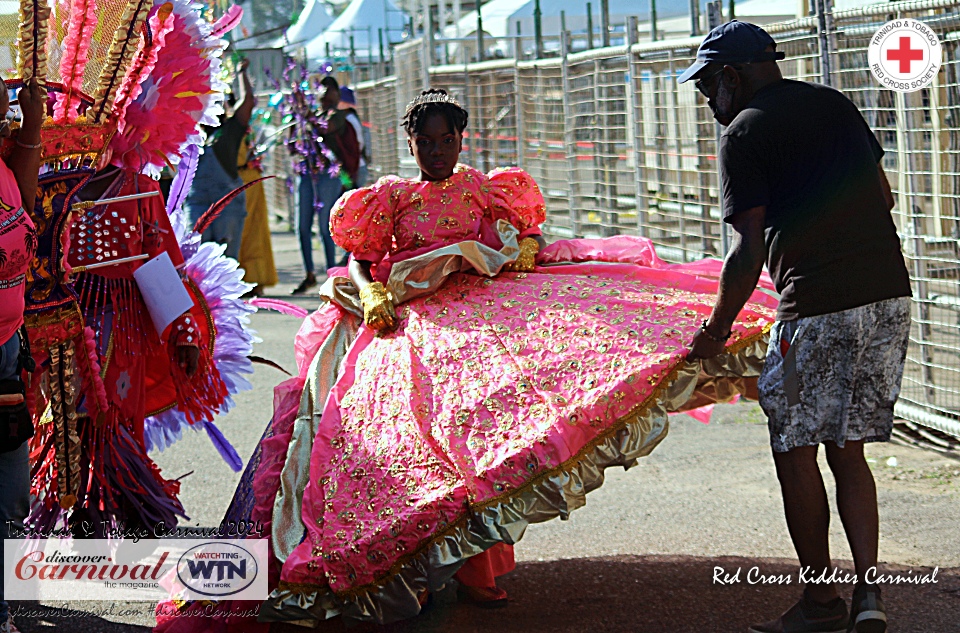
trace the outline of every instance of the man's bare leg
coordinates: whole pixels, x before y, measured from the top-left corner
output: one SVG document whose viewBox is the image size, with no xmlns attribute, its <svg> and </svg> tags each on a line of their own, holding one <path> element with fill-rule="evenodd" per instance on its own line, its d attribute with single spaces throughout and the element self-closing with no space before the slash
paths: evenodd
<svg viewBox="0 0 960 633">
<path fill-rule="evenodd" d="M 832 442 L 825 443 L 827 460 L 836 480 L 837 502 L 839 514 L 853 555 L 858 581 L 863 581 L 868 570 L 877 565 L 879 523 L 876 487 L 874 479 L 863 453 L 864 441 L 847 441 L 842 449 Z"/>
<path fill-rule="evenodd" d="M 833 567 L 829 552 L 828 532 L 830 515 L 827 496 L 817 460 L 818 446 L 796 448 L 784 453 L 773 452 L 774 459 L 782 493 L 786 520 L 801 566 L 808 567 L 814 576 L 819 576 L 821 572 Z M 828 603 L 839 596 L 833 584 L 807 584 L 806 595 L 818 603 Z"/>
</svg>

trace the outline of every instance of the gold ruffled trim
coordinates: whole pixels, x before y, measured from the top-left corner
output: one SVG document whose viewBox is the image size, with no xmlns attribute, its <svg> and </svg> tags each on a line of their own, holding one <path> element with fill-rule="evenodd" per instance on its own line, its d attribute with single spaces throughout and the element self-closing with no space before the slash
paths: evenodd
<svg viewBox="0 0 960 633">
<path fill-rule="evenodd" d="M 129 0 L 107 55 L 105 64 L 102 69 L 94 96 L 94 102 L 88 111 L 88 119 L 96 123 L 100 123 L 104 115 L 110 112 L 115 97 L 130 62 L 136 50 L 139 39 L 137 33 L 152 4 L 146 0 Z"/>
<path fill-rule="evenodd" d="M 17 66 L 18 76 L 25 82 L 35 76 L 41 84 L 46 81 L 47 60 L 46 43 L 49 19 L 51 9 L 46 3 L 39 0 L 21 0 L 19 7 L 19 40 Z"/>
<path fill-rule="evenodd" d="M 646 399 L 562 464 L 534 477 L 522 486 L 494 499 L 473 506 L 448 527 L 396 562 L 383 576 L 373 583 L 335 594 L 326 584 L 280 582 L 261 609 L 261 621 L 323 620 L 336 615 L 358 620 L 371 620 L 383 623 L 416 615 L 420 609 L 417 597 L 422 591 L 437 589 L 450 579 L 467 558 L 481 553 L 499 542 L 514 543 L 520 539 L 527 526 L 557 517 L 566 518 L 572 510 L 584 505 L 586 494 L 602 486 L 605 468 L 618 465 L 627 468 L 652 451 L 665 436 L 668 428 L 667 412 L 679 410 L 696 390 L 701 371 L 711 376 L 730 377 L 757 376 L 763 368 L 770 325 L 766 325 L 761 332 L 730 344 L 726 354 L 697 363 L 683 363 L 669 372 Z"/>
</svg>

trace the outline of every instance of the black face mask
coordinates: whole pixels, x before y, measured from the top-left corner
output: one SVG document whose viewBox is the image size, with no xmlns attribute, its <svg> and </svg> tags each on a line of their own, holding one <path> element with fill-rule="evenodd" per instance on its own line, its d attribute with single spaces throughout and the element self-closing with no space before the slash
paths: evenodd
<svg viewBox="0 0 960 633">
<path fill-rule="evenodd" d="M 721 78 L 714 97 L 708 100 L 708 105 L 718 123 L 723 126 L 728 126 L 736 116 L 733 104 L 736 92 L 736 87 L 732 92 L 728 92 Z"/>
</svg>

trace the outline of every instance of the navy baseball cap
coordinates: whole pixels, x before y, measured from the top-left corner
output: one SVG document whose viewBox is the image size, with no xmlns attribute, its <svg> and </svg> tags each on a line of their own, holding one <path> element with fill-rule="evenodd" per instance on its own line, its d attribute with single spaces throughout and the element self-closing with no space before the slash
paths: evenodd
<svg viewBox="0 0 960 633">
<path fill-rule="evenodd" d="M 718 26 L 709 32 L 698 49 L 696 60 L 678 79 L 678 83 L 683 83 L 693 78 L 698 72 L 711 63 L 733 64 L 780 60 L 786 56 L 783 52 L 770 52 L 764 50 L 769 46 L 776 47 L 776 43 L 770 35 L 760 27 L 750 23 L 733 20 Z"/>
<path fill-rule="evenodd" d="M 354 93 L 352 89 L 343 85 L 340 89 L 340 102 L 356 106 L 356 101 Z"/>
</svg>

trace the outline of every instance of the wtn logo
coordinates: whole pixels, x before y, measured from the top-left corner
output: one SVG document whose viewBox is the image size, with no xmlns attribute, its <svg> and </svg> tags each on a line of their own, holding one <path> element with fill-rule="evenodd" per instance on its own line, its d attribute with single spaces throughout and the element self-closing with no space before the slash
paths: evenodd
<svg viewBox="0 0 960 633">
<path fill-rule="evenodd" d="M 203 599 L 199 596 L 214 598 L 239 595 L 252 586 L 259 581 L 266 590 L 265 574 L 260 573 L 260 566 L 266 562 L 266 542 L 262 541 L 260 559 L 240 545 L 227 542 L 202 542 L 186 551 L 180 558 L 177 564 L 177 579 L 189 593 L 194 594 L 190 599 Z"/>
<path fill-rule="evenodd" d="M 236 577 L 247 579 L 247 560 L 241 560 L 239 565 L 231 561 L 191 560 L 187 562 L 190 575 L 195 580 L 199 578 L 206 580 L 210 580 L 215 570 L 216 576 L 215 580 L 221 581 L 225 578 L 232 580 Z"/>
</svg>

